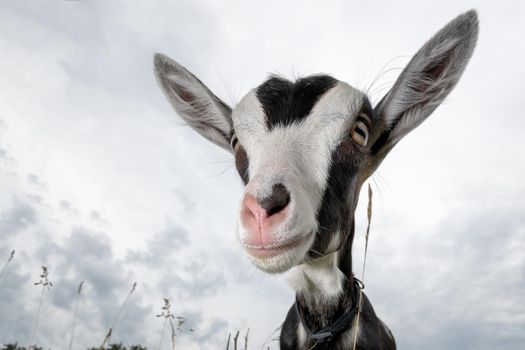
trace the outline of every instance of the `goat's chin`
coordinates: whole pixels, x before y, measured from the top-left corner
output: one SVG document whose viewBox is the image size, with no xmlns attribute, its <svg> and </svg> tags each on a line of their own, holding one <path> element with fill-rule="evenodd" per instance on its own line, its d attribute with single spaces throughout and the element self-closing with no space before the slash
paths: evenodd
<svg viewBox="0 0 525 350">
<path fill-rule="evenodd" d="M 258 268 L 268 273 L 274 274 L 283 273 L 300 264 L 303 262 L 313 242 L 314 238 L 313 234 L 302 235 L 299 240 L 293 241 L 287 247 L 286 245 L 273 251 L 273 250 L 262 252 L 246 247 L 245 248 L 246 253 L 251 262 Z"/>
</svg>

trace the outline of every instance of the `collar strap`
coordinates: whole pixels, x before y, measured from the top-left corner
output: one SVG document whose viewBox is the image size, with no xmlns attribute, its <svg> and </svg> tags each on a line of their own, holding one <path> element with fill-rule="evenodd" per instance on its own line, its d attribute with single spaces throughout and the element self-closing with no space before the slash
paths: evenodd
<svg viewBox="0 0 525 350">
<path fill-rule="evenodd" d="M 359 295 L 359 297 L 355 297 L 352 303 L 351 308 L 338 317 L 332 324 L 320 330 L 312 331 L 310 327 L 308 327 L 304 318 L 304 313 L 299 304 L 296 297 L 295 308 L 302 325 L 310 337 L 316 341 L 316 344 L 321 344 L 330 342 L 335 337 L 339 335 L 348 328 L 349 328 L 354 317 L 358 309 L 358 300 L 361 294 L 359 291 L 364 288 L 363 283 L 357 279 L 353 277 L 355 287 L 354 291 L 356 291 L 355 296 Z"/>
</svg>

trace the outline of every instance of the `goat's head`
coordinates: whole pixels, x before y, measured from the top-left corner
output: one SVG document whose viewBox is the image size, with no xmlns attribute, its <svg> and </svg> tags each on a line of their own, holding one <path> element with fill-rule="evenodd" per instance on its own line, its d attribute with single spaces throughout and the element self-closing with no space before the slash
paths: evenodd
<svg viewBox="0 0 525 350">
<path fill-rule="evenodd" d="M 431 114 L 457 83 L 473 51 L 477 37 L 478 26 L 476 12 L 470 11 L 453 20 L 428 41 L 413 57 L 392 88 L 376 106 L 372 106 L 366 94 L 345 83 L 325 75 L 312 76 L 292 82 L 279 77 L 272 77 L 243 97 L 233 110 L 212 93 L 202 82 L 182 66 L 164 55 L 155 55 L 155 72 L 161 87 L 174 109 L 187 123 L 208 140 L 234 154 L 238 172 L 245 185 L 239 216 L 238 236 L 254 264 L 267 272 L 282 272 L 313 257 L 322 256 L 338 248 L 350 231 L 361 185 L 374 171 L 396 143 Z"/>
</svg>

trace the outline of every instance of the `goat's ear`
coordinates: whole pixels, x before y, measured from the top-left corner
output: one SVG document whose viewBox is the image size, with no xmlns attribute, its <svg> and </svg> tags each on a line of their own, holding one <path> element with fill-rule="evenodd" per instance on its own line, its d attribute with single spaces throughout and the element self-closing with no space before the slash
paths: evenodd
<svg viewBox="0 0 525 350">
<path fill-rule="evenodd" d="M 154 59 L 154 69 L 157 80 L 166 97 L 179 116 L 191 127 L 207 139 L 217 145 L 231 152 L 230 142 L 232 131 L 231 108 L 223 102 L 208 89 L 200 80 L 178 63 L 166 56 L 161 54 L 155 54 Z"/>
<path fill-rule="evenodd" d="M 454 19 L 427 41 L 406 66 L 392 88 L 378 104 L 375 108 L 375 113 L 382 130 L 376 135 L 372 148 L 372 152 L 375 158 L 373 168 L 377 167 L 386 155 L 399 140 L 425 120 L 437 107 L 452 90 L 460 78 L 472 54 L 477 41 L 478 29 L 478 19 L 475 11 L 471 10 Z"/>
</svg>

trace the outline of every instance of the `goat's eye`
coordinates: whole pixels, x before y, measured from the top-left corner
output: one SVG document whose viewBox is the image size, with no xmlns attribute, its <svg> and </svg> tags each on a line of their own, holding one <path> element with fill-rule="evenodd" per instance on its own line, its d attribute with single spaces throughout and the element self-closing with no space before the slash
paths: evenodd
<svg viewBox="0 0 525 350">
<path fill-rule="evenodd" d="M 236 147 L 238 144 L 238 139 L 234 133 L 231 138 L 230 143 L 231 148 L 234 152 L 236 151 Z"/>
<path fill-rule="evenodd" d="M 351 136 L 354 141 L 358 144 L 363 147 L 366 147 L 368 142 L 369 132 L 368 126 L 362 121 L 358 120 L 354 125 L 352 128 L 351 132 Z"/>
</svg>

